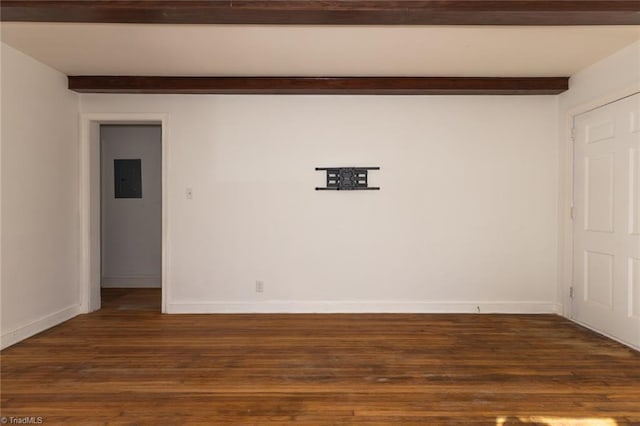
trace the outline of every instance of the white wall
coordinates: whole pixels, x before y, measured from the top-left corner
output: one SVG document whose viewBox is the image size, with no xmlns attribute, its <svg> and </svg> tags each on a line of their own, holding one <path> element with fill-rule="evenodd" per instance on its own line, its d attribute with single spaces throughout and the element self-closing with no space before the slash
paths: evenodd
<svg viewBox="0 0 640 426">
<path fill-rule="evenodd" d="M 569 211 L 572 201 L 572 152 L 570 135 L 573 115 L 586 111 L 640 91 L 640 41 L 629 46 L 573 75 L 570 80 L 570 89 L 559 96 L 558 111 L 559 190 L 558 215 L 560 228 L 558 234 L 558 269 L 559 273 L 558 300 L 562 301 L 564 315 L 571 317 L 571 300 L 568 295 L 572 279 L 571 268 L 571 257 L 572 241 Z"/>
<path fill-rule="evenodd" d="M 555 97 L 232 96 L 129 95 L 81 95 L 82 113 L 167 113 L 168 169 L 168 312 L 379 311 L 474 311 L 533 312 L 549 312 L 557 309 L 557 106 Z M 381 166 L 382 170 L 371 173 L 371 184 L 383 187 L 379 192 L 316 192 L 313 187 L 323 185 L 324 177 L 315 166 Z M 255 293 L 255 280 L 264 281 L 265 293 Z M 193 188 L 193 200 L 186 199 L 185 188 Z"/>
<path fill-rule="evenodd" d="M 567 210 L 570 197 L 570 170 L 567 117 L 571 111 L 587 108 L 640 88 L 640 42 L 572 76 L 570 91 L 558 97 L 206 96 L 80 95 L 81 112 L 124 113 L 155 112 L 168 113 L 168 285 L 169 312 L 278 311 L 463 311 L 548 312 L 557 309 L 557 301 L 567 301 Z M 77 95 L 67 91 L 65 76 L 2 44 L 1 269 L 2 348 L 76 314 L 79 308 L 79 259 Z M 371 175 L 372 184 L 382 186 L 382 191 L 339 193 L 313 191 L 325 179 L 314 167 L 333 165 L 379 165 L 383 169 Z M 254 281 L 265 281 L 265 293 L 256 294 Z M 193 188 L 193 200 L 186 200 L 185 189 Z"/>
<path fill-rule="evenodd" d="M 108 125 L 101 126 L 100 135 L 101 144 L 102 226 L 102 263 L 102 287 L 161 287 L 162 231 L 162 144 L 161 125 L 140 125 L 130 126 Z M 142 198 L 115 198 L 114 173 L 114 159 L 141 159 Z"/>
<path fill-rule="evenodd" d="M 2 255 L 1 318 L 2 348 L 78 314 L 80 296 L 79 279 L 78 143 L 77 132 L 78 95 L 66 90 L 66 76 L 2 43 L 2 97 L 2 148 L 1 185 Z"/>
<path fill-rule="evenodd" d="M 596 102 L 604 97 L 614 95 L 632 87 L 637 89 L 640 78 L 640 40 L 611 55 L 571 76 L 570 81 L 570 89 L 559 96 L 559 104 L 561 111 L 592 102 Z"/>
</svg>

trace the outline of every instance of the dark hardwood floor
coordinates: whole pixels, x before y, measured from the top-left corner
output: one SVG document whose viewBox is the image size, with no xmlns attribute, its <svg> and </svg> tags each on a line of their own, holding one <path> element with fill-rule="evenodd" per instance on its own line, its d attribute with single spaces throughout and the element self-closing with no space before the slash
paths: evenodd
<svg viewBox="0 0 640 426">
<path fill-rule="evenodd" d="M 608 425 L 640 423 L 640 353 L 577 326 L 560 317 L 551 315 L 430 315 L 406 314 L 272 315 L 161 315 L 159 290 L 105 290 L 102 311 L 77 317 L 1 352 L 1 416 L 42 416 L 44 424 L 219 424 L 256 425 L 294 423 L 310 425 L 361 424 L 494 424 Z"/>
</svg>

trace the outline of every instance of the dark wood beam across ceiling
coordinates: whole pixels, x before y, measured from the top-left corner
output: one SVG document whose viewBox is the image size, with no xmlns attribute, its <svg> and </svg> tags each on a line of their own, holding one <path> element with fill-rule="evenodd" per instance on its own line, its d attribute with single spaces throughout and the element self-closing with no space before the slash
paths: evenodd
<svg viewBox="0 0 640 426">
<path fill-rule="evenodd" d="M 79 93 L 123 93 L 146 94 L 338 94 L 365 95 L 551 95 L 560 93 L 568 89 L 568 77 L 518 78 L 491 77 L 483 78 L 449 77 L 249 77 L 171 77 L 113 76 L 68 76 L 68 88 Z"/>
<path fill-rule="evenodd" d="M 112 23 L 175 24 L 268 24 L 291 25 L 633 25 L 640 24 L 640 0 L 502 0 L 498 1 L 476 0 L 323 0 L 261 0 L 156 0 L 136 1 L 114 0 L 2 0 L 0 15 L 1 21 Z"/>
</svg>

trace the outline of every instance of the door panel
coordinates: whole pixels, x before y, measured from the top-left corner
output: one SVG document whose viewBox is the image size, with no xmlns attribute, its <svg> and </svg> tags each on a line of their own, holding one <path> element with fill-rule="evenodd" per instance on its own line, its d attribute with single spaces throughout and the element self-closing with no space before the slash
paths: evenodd
<svg viewBox="0 0 640 426">
<path fill-rule="evenodd" d="M 587 302 L 594 303 L 598 303 L 607 308 L 612 309 L 613 288 L 614 276 L 614 256 L 606 253 L 599 253 L 585 250 L 585 260 L 584 297 Z"/>
<path fill-rule="evenodd" d="M 629 315 L 634 317 L 640 319 L 640 259 L 636 258 L 630 258 L 629 261 L 629 291 L 631 295 L 629 306 Z"/>
<path fill-rule="evenodd" d="M 573 263 L 574 289 L 573 316 L 578 321 L 636 347 L 640 347 L 640 133 L 640 93 L 575 117 L 574 174 L 574 250 Z"/>
<path fill-rule="evenodd" d="M 640 234 L 640 154 L 640 149 L 632 149 L 630 151 L 630 175 L 631 179 L 630 196 L 629 225 L 631 234 L 636 235 Z"/>
<path fill-rule="evenodd" d="M 611 155 L 596 157 L 586 157 L 585 172 L 585 230 L 613 233 L 613 203 L 614 199 L 613 195 L 614 185 L 614 157 Z"/>
</svg>

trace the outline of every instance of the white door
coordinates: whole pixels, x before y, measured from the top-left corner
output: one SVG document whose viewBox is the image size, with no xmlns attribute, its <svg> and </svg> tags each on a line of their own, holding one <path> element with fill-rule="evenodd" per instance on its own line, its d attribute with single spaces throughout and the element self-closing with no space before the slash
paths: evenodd
<svg viewBox="0 0 640 426">
<path fill-rule="evenodd" d="M 636 347 L 640 348 L 640 93 L 574 117 L 574 186 L 573 311 L 574 319 L 596 330 Z"/>
</svg>

